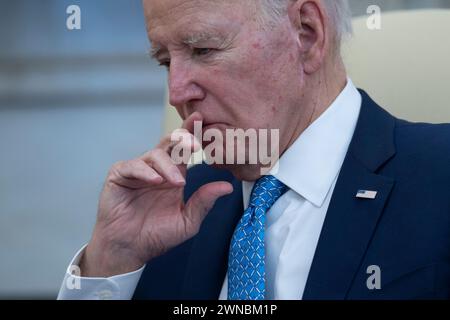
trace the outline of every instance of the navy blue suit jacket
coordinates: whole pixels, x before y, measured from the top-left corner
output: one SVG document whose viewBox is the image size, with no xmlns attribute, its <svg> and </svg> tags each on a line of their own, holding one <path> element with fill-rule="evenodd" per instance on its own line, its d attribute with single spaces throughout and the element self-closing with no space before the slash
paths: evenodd
<svg viewBox="0 0 450 320">
<path fill-rule="evenodd" d="M 450 299 L 450 124 L 435 125 L 422 123 L 412 123 L 395 118 L 373 102 L 365 92 L 361 91 L 363 102 L 356 129 L 337 182 L 325 220 L 302 299 Z M 242 185 L 229 173 L 202 164 L 188 171 L 186 193 L 186 199 L 201 186 L 212 181 L 226 180 L 233 184 L 235 192 L 218 200 L 203 223 L 198 235 L 148 263 L 134 295 L 134 299 L 218 299 L 227 269 L 227 259 L 230 240 L 235 227 L 243 212 Z M 368 274 L 367 268 L 372 265 L 380 266 L 381 275 L 381 289 L 370 290 L 367 285 Z M 361 189 L 379 191 L 375 200 L 355 198 L 356 192 Z"/>
</svg>

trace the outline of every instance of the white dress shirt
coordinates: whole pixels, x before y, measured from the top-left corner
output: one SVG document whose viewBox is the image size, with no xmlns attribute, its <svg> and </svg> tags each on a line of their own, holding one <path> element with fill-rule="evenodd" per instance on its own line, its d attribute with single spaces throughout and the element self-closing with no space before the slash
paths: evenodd
<svg viewBox="0 0 450 320">
<path fill-rule="evenodd" d="M 272 174 L 290 189 L 267 212 L 265 238 L 266 254 L 266 299 L 285 300 L 302 299 L 303 294 L 321 231 L 337 179 L 355 129 L 361 106 L 362 97 L 349 78 L 346 87 L 326 111 L 307 128 L 279 160 L 278 171 Z M 72 266 L 77 264 L 82 252 L 83 247 L 71 262 L 57 299 L 131 299 L 144 268 L 131 273 L 108 278 L 87 278 L 74 276 L 70 272 Z M 254 182 L 243 181 L 243 194 L 244 208 L 247 207 Z M 219 298 L 223 300 L 227 299 L 228 280 L 226 275 Z M 77 281 L 79 289 L 71 289 Z"/>
</svg>

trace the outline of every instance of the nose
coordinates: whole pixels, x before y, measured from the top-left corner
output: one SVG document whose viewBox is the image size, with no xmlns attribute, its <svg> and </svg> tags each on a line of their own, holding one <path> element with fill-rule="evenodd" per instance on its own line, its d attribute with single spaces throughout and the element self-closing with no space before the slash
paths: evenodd
<svg viewBox="0 0 450 320">
<path fill-rule="evenodd" d="M 182 108 L 194 100 L 202 100 L 204 97 L 204 90 L 198 85 L 196 72 L 189 64 L 179 60 L 172 59 L 168 78 L 169 86 L 169 101 L 171 105 L 178 108 Z"/>
</svg>

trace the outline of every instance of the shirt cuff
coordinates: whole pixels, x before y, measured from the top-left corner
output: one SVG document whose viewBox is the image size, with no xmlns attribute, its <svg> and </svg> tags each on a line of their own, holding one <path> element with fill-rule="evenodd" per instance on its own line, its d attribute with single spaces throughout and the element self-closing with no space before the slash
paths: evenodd
<svg viewBox="0 0 450 320">
<path fill-rule="evenodd" d="M 67 270 L 57 298 L 59 300 L 130 300 L 132 297 L 145 267 L 145 265 L 140 269 L 135 271 L 106 278 L 96 277 L 80 277 L 81 272 L 78 266 L 83 253 L 87 245 L 84 245 L 77 253 L 71 262 Z"/>
</svg>

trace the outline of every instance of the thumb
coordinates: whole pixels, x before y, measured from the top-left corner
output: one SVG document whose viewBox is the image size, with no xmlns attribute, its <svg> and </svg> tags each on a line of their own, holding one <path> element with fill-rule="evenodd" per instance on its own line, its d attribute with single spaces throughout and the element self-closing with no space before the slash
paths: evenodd
<svg viewBox="0 0 450 320">
<path fill-rule="evenodd" d="M 185 209 L 185 213 L 189 221 L 191 221 L 193 225 L 194 230 L 198 230 L 201 224 L 208 213 L 212 208 L 217 199 L 233 192 L 233 187 L 230 183 L 226 182 L 213 182 L 203 186 L 194 193 L 190 198 L 186 205 Z"/>
</svg>

